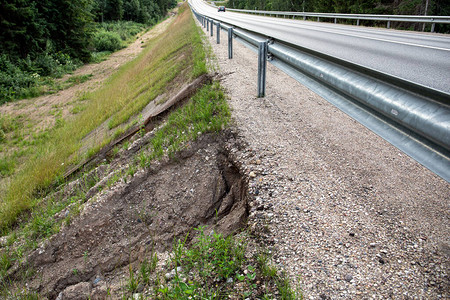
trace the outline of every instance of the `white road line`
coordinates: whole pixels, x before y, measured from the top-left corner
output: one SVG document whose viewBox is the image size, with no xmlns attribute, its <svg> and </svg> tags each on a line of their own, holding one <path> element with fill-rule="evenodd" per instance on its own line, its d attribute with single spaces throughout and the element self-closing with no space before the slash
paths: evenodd
<svg viewBox="0 0 450 300">
<path fill-rule="evenodd" d="M 378 41 L 398 44 L 417 47 L 425 48 L 444 51 L 449 51 L 450 53 L 450 48 L 445 48 L 426 45 L 424 45 L 413 43 L 403 42 L 386 39 L 381 38 L 369 37 L 365 36 L 346 33 L 341 32 L 334 30 L 326 30 L 314 28 L 306 28 L 310 26 L 299 26 L 296 24 L 288 24 L 288 26 L 295 28 L 314 30 L 316 31 L 328 33 L 332 33 L 351 37 L 354 37 L 366 39 Z M 276 24 L 279 25 L 279 23 L 270 20 L 266 20 L 265 24 L 266 23 Z"/>
<path fill-rule="evenodd" d="M 300 24 L 289 24 L 287 25 L 296 28 L 306 29 L 318 31 L 328 33 L 332 33 L 341 35 L 346 36 L 367 39 L 377 41 L 397 44 L 416 47 L 431 49 L 450 52 L 450 48 L 445 48 L 426 45 L 424 45 L 413 43 L 403 42 L 386 39 L 365 36 L 354 34 L 344 33 L 334 30 L 327 30 L 315 28 L 306 28 L 310 26 L 304 26 L 306 25 L 301 26 Z M 264 20 L 265 21 L 264 23 L 274 24 L 279 25 L 279 22 L 275 22 L 271 20 Z M 249 20 L 249 18 L 246 19 L 249 21 L 253 21 L 254 20 Z M 281 20 L 284 21 L 288 21 L 286 20 Z"/>
</svg>

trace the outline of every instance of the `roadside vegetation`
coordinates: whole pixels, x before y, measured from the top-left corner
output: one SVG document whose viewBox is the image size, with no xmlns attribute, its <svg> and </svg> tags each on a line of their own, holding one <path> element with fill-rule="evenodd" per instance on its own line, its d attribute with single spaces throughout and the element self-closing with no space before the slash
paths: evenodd
<svg viewBox="0 0 450 300">
<path fill-rule="evenodd" d="M 200 227 L 193 230 L 194 241 L 190 246 L 185 245 L 189 235 L 183 240 L 175 242 L 169 259 L 161 269 L 157 270 L 158 257 L 156 253 L 150 254 L 148 259 L 142 261 L 136 269 L 130 267 L 123 294 L 121 299 L 131 299 L 135 294 L 140 299 L 257 299 L 267 299 L 301 300 L 303 296 L 300 290 L 293 287 L 285 273 L 278 271 L 276 266 L 271 263 L 271 257 L 266 250 L 258 248 L 251 254 L 247 251 L 249 235 L 246 231 L 234 236 L 223 237 L 223 235 L 213 232 L 209 234 L 205 233 L 205 228 Z M 139 286 L 145 290 L 141 293 L 137 293 Z"/>
<path fill-rule="evenodd" d="M 40 299 L 36 292 L 21 289 L 26 280 L 35 275 L 35 270 L 23 265 L 13 279 L 7 276 L 12 267 L 23 262 L 27 254 L 48 238 L 59 232 L 62 226 L 69 225 L 80 212 L 85 201 L 87 192 L 102 179 L 88 171 L 80 174 L 71 196 L 63 200 L 54 193 L 55 187 L 67 184 L 62 175 L 68 167 L 93 154 L 113 139 L 115 134 L 107 136 L 89 149 L 83 151 L 83 138 L 90 132 L 106 122 L 108 128 L 119 133 L 122 125 L 139 119 L 139 114 L 146 105 L 158 96 L 178 86 L 176 83 L 189 81 L 208 72 L 206 55 L 201 30 L 196 26 L 186 4 L 179 10 L 179 15 L 164 33 L 148 42 L 143 51 L 137 58 L 124 66 L 96 91 L 81 95 L 79 113 L 69 119 L 58 118 L 54 127 L 31 139 L 32 143 L 23 138 L 27 116 L 12 117 L 0 115 L 0 147 L 16 148 L 11 156 L 0 159 L 0 176 L 9 178 L 0 189 L 0 296 L 6 299 Z M 134 299 L 138 286 L 144 286 L 147 292 L 139 295 L 140 299 L 219 299 L 226 298 L 291 299 L 302 299 L 301 291 L 294 289 L 284 273 L 277 271 L 267 251 L 261 248 L 252 255 L 247 254 L 248 233 L 226 237 L 216 234 L 206 235 L 202 228 L 197 228 L 193 245 L 186 244 L 187 239 L 175 242 L 171 256 L 162 269 L 157 269 L 158 256 L 153 252 L 134 269 L 130 264 L 127 280 L 123 287 L 122 299 Z M 223 89 L 217 81 L 204 86 L 183 106 L 173 111 L 155 133 L 147 148 L 135 156 L 128 170 L 116 172 L 101 188 L 107 189 L 116 182 L 134 175 L 138 168 L 145 168 L 154 160 L 166 156 L 171 157 L 188 143 L 204 133 L 221 131 L 230 122 L 230 112 Z M 129 26 L 103 23 L 101 30 L 108 32 L 108 26 L 116 27 Z M 128 148 L 127 142 L 120 147 Z M 174 274 L 167 277 L 168 272 Z"/>
<path fill-rule="evenodd" d="M 20 99 L 34 97 L 48 93 L 53 93 L 68 86 L 71 82 L 61 82 L 55 79 L 61 78 L 65 74 L 70 73 L 87 62 L 97 62 L 103 59 L 110 53 L 124 47 L 139 32 L 154 25 L 165 16 L 168 9 L 175 7 L 176 0 L 164 0 L 152 1 L 144 0 L 126 1 L 104 0 L 47 0 L 43 1 L 25 0 L 1 4 L 2 18 L 0 25 L 0 104 Z"/>
<path fill-rule="evenodd" d="M 85 153 L 79 153 L 82 138 L 109 118 L 108 126 L 112 129 L 126 121 L 133 115 L 138 115 L 144 106 L 172 86 L 171 81 L 183 82 L 207 72 L 202 41 L 199 31 L 190 16 L 189 11 L 181 9 L 181 14 L 163 34 L 150 41 L 139 57 L 124 66 L 106 82 L 103 87 L 91 93 L 82 95 L 82 113 L 77 114 L 71 120 L 58 119 L 54 127 L 44 132 L 41 137 L 33 140 L 33 144 L 21 158 L 23 164 L 19 165 L 12 163 L 2 163 L 2 172 L 11 174 L 9 183 L 2 190 L 0 205 L 0 228 L 7 228 L 14 224 L 19 214 L 32 208 L 38 204 L 43 195 L 47 193 L 50 186 L 55 183 L 65 170 L 65 166 L 70 165 L 84 158 Z M 14 140 L 15 131 L 20 134 L 21 130 L 20 119 L 6 119 L 2 123 L 4 134 L 3 143 L 9 147 L 9 141 Z M 111 137 L 106 137 L 104 141 L 99 141 L 90 152 L 91 154 L 110 141 Z M 20 153 L 22 139 L 19 138 L 16 153 Z"/>
</svg>

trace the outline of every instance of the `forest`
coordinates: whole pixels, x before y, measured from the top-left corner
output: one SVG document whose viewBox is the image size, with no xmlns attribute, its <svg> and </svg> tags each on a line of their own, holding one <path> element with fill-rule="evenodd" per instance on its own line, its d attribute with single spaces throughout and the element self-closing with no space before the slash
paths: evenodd
<svg viewBox="0 0 450 300">
<path fill-rule="evenodd" d="M 40 91 L 37 87 L 49 77 L 59 77 L 68 72 L 72 71 L 82 64 L 96 59 L 98 53 L 111 52 L 119 49 L 124 46 L 124 41 L 130 38 L 147 27 L 155 24 L 166 15 L 167 11 L 176 6 L 177 0 L 0 0 L 0 104 L 11 100 L 40 95 Z"/>
<path fill-rule="evenodd" d="M 446 16 L 450 15 L 450 1 L 446 0 L 228 0 L 227 6 L 231 8 L 274 11 L 286 11 L 336 13 L 373 14 L 380 14 L 419 15 L 433 15 Z M 392 25 L 395 28 L 422 30 L 422 24 L 403 24 L 398 22 Z M 441 33 L 450 32 L 450 26 L 441 24 L 436 24 L 436 31 Z"/>
</svg>

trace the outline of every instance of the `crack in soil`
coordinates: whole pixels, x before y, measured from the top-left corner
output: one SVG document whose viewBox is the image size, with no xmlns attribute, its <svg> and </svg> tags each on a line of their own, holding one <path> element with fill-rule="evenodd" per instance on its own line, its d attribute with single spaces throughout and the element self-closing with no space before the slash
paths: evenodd
<svg viewBox="0 0 450 300">
<path fill-rule="evenodd" d="M 232 234 L 244 225 L 248 214 L 247 201 L 247 183 L 238 167 L 230 158 L 224 146 L 227 133 L 219 135 L 206 135 L 201 137 L 186 150 L 181 151 L 174 160 L 153 163 L 148 169 L 142 170 L 133 176 L 127 178 L 127 183 L 122 179 L 105 192 L 97 187 L 92 188 L 81 212 L 70 225 L 65 226 L 44 245 L 31 253 L 24 264 L 35 269 L 37 275 L 28 282 L 28 287 L 51 299 L 55 299 L 61 294 L 81 287 L 89 289 L 91 295 L 98 294 L 107 284 L 113 295 L 118 296 L 123 285 L 117 283 L 130 264 L 140 261 L 150 252 L 157 251 L 163 253 L 170 250 L 174 241 L 185 237 L 189 233 L 189 242 L 192 237 L 194 227 L 207 226 L 208 232 L 214 230 L 225 235 Z M 123 165 L 123 157 L 119 155 L 108 167 L 94 170 L 97 176 L 106 177 Z M 99 277 L 103 278 L 104 286 L 94 287 L 94 280 Z M 68 197 L 73 191 L 57 192 L 62 197 Z M 69 185 L 72 189 L 76 188 L 76 183 Z"/>
</svg>

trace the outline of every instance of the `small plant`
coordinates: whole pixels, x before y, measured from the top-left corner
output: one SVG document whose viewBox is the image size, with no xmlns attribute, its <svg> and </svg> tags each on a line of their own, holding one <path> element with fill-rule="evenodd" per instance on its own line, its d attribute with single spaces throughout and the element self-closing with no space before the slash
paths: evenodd
<svg viewBox="0 0 450 300">
<path fill-rule="evenodd" d="M 260 271 L 261 269 L 262 276 L 268 277 L 271 278 L 276 278 L 277 274 L 277 270 L 276 267 L 270 265 L 269 262 L 269 256 L 267 252 L 263 252 L 259 254 L 258 253 L 257 260 L 258 264 Z"/>
<path fill-rule="evenodd" d="M 141 262 L 140 269 L 140 276 L 141 280 L 144 285 L 148 285 L 150 282 L 150 277 L 151 273 L 155 270 L 156 266 L 156 264 L 153 264 L 153 255 L 152 258 L 152 262 L 150 262 L 146 259 L 145 259 Z M 156 252 L 155 255 L 156 257 Z"/>
<path fill-rule="evenodd" d="M 279 292 L 283 300 L 299 300 L 303 299 L 303 295 L 299 289 L 294 290 L 291 285 L 287 276 L 284 272 L 276 280 L 276 284 Z"/>
<path fill-rule="evenodd" d="M 84 251 L 83 256 L 84 263 L 87 263 L 87 261 L 89 257 L 89 253 L 86 249 L 86 251 Z"/>
<path fill-rule="evenodd" d="M 136 278 L 131 263 L 129 266 L 129 277 L 128 282 L 126 286 L 127 289 L 130 293 L 134 293 L 137 289 L 139 285 L 139 278 Z"/>
</svg>

